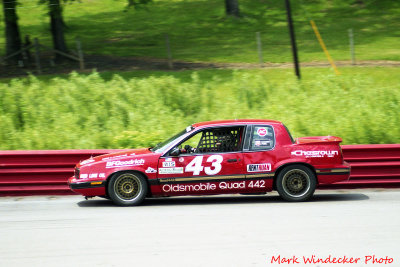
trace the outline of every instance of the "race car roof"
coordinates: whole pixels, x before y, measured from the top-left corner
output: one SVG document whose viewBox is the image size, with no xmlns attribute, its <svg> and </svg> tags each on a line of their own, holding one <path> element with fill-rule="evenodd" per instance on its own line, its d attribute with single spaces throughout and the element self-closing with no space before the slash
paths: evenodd
<svg viewBox="0 0 400 267">
<path fill-rule="evenodd" d="M 234 120 L 225 120 L 209 121 L 196 123 L 191 126 L 195 127 L 193 128 L 210 126 L 223 125 L 229 125 L 258 124 L 281 124 L 281 122 L 279 121 L 274 120 L 256 119 L 238 119 Z"/>
</svg>

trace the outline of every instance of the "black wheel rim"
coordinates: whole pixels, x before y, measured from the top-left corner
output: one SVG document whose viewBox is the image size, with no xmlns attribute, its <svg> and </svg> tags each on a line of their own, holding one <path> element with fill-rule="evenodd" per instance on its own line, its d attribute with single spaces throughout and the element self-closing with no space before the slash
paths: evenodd
<svg viewBox="0 0 400 267">
<path fill-rule="evenodd" d="M 123 200 L 132 200 L 136 198 L 139 194 L 141 192 L 142 188 L 140 181 L 138 177 L 132 174 L 124 174 L 119 176 L 116 180 L 114 184 L 114 191 L 118 197 L 119 198 Z"/>
<path fill-rule="evenodd" d="M 310 186 L 310 178 L 308 174 L 304 171 L 300 169 L 294 169 L 289 171 L 284 175 L 283 180 L 283 188 L 286 194 L 287 194 L 292 197 L 301 197 L 308 193 L 309 192 Z"/>
</svg>

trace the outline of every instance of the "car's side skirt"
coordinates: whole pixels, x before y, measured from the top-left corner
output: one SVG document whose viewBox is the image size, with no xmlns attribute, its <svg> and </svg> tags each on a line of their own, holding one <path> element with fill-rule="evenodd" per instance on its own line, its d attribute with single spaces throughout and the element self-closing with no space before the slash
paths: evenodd
<svg viewBox="0 0 400 267">
<path fill-rule="evenodd" d="M 230 181 L 245 180 L 252 180 L 269 179 L 273 179 L 273 178 L 275 174 L 273 173 L 265 173 L 261 174 L 249 174 L 229 175 L 209 176 L 183 177 L 161 178 L 158 179 L 158 180 L 160 184 L 167 183 L 187 183 L 210 182 Z"/>
</svg>

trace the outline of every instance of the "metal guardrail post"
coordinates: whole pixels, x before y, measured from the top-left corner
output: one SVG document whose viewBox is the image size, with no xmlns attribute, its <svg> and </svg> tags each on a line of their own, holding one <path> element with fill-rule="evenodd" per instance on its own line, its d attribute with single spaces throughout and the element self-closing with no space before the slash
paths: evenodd
<svg viewBox="0 0 400 267">
<path fill-rule="evenodd" d="M 83 70 L 85 69 L 84 59 L 83 54 L 80 38 L 76 38 L 77 52 L 79 60 L 80 65 L 80 69 Z"/>
</svg>

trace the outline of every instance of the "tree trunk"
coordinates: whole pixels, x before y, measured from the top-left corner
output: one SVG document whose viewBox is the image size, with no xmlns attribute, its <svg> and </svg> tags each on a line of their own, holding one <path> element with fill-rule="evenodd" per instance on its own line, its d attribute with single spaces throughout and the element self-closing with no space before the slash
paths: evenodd
<svg viewBox="0 0 400 267">
<path fill-rule="evenodd" d="M 238 0 L 225 0 L 225 2 L 226 14 L 231 16 L 238 17 L 240 16 L 239 5 Z"/>
<path fill-rule="evenodd" d="M 16 8 L 17 0 L 3 0 L 3 7 L 5 23 L 6 48 L 6 55 L 10 55 L 16 52 L 21 49 L 21 41 L 18 23 L 18 18 L 16 12 Z M 15 62 L 22 58 L 21 53 L 11 58 L 6 60 L 10 62 Z"/>
<path fill-rule="evenodd" d="M 62 15 L 62 9 L 61 5 L 60 0 L 49 0 L 49 9 L 51 31 L 53 42 L 53 48 L 56 50 L 66 53 L 68 53 L 68 50 L 65 42 L 64 33 L 64 26 L 65 26 Z M 56 54 L 56 60 L 59 61 L 65 59 L 62 55 Z"/>
</svg>

